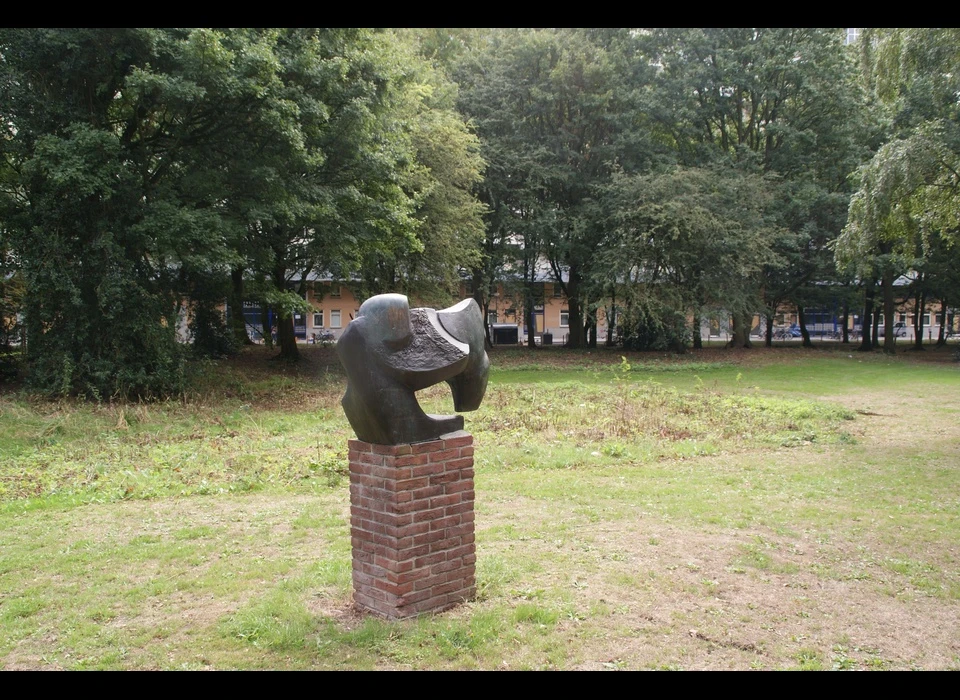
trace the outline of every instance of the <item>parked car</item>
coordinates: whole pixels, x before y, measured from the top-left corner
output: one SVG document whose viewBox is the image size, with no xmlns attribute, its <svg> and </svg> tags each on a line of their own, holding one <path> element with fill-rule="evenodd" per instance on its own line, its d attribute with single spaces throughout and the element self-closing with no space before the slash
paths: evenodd
<svg viewBox="0 0 960 700">
<path fill-rule="evenodd" d="M 894 326 L 894 338 L 902 337 L 906 337 L 906 328 L 904 322 L 897 322 Z M 878 337 L 885 337 L 885 326 L 878 326 Z"/>
</svg>

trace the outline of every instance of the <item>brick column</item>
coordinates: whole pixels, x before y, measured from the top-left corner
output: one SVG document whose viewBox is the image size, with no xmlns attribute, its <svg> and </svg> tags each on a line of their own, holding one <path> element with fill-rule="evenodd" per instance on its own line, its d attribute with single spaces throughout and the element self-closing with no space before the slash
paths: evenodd
<svg viewBox="0 0 960 700">
<path fill-rule="evenodd" d="M 464 431 L 458 431 L 429 442 L 388 446 L 350 439 L 349 445 L 354 601 L 361 608 L 391 619 L 444 610 L 473 597 L 475 589 L 474 499 L 473 437 Z"/>
</svg>

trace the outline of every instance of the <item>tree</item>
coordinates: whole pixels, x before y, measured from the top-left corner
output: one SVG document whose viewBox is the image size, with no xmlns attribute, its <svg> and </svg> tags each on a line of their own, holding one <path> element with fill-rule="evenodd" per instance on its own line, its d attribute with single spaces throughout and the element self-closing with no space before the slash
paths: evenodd
<svg viewBox="0 0 960 700">
<path fill-rule="evenodd" d="M 361 268 L 365 293 L 402 292 L 429 303 L 446 304 L 455 296 L 466 272 L 478 264 L 484 234 L 483 219 L 484 207 L 472 192 L 481 179 L 484 163 L 479 154 L 479 141 L 456 109 L 457 86 L 447 75 L 444 65 L 438 61 L 432 63 L 419 54 L 432 44 L 413 32 L 394 32 L 387 36 L 392 64 L 403 67 L 394 78 L 389 110 L 382 128 L 385 133 L 395 134 L 406 154 L 402 159 L 406 164 L 399 172 L 399 184 L 412 203 L 412 236 L 398 240 L 395 246 L 371 249 Z"/>
<path fill-rule="evenodd" d="M 0 34 L 0 101 L 5 133 L 0 142 L 5 160 L 2 209 L 9 242 L 21 264 L 30 379 L 41 391 L 102 395 L 157 396 L 180 390 L 183 364 L 176 331 L 191 303 L 194 339 L 209 338 L 220 322 L 212 309 L 228 278 L 233 281 L 235 308 L 240 306 L 245 269 L 268 284 L 259 285 L 263 301 L 278 310 L 281 356 L 297 357 L 291 313 L 304 305 L 300 286 L 312 270 L 355 270 L 370 250 L 413 240 L 417 192 L 404 191 L 414 159 L 407 138 L 390 129 L 397 117 L 393 85 L 399 73 L 384 35 L 362 30 L 3 30 Z"/>
<path fill-rule="evenodd" d="M 117 394 L 152 396 L 178 390 L 182 382 L 181 355 L 177 341 L 178 297 L 190 269 L 207 268 L 229 256 L 215 183 L 225 160 L 217 155 L 218 138 L 232 125 L 244 125 L 243 116 L 257 103 L 263 79 L 256 40 L 240 37 L 239 51 L 229 53 L 216 33 L 200 30 L 10 30 L 0 31 L 0 109 L 2 113 L 4 158 L 16 177 L 16 187 L 4 192 L 10 239 L 22 265 L 24 284 L 23 308 L 30 382 L 41 390 L 108 397 Z"/>
<path fill-rule="evenodd" d="M 754 311 L 766 311 L 769 319 L 780 302 L 794 297 L 802 285 L 829 270 L 829 242 L 838 235 L 843 222 L 846 176 L 859 161 L 862 118 L 850 57 L 843 49 L 840 30 L 814 29 L 729 28 L 725 29 L 657 29 L 641 34 L 646 52 L 659 70 L 644 109 L 659 141 L 673 150 L 681 165 L 694 166 L 716 163 L 778 176 L 772 183 L 776 189 L 781 233 L 772 242 L 775 254 L 754 279 L 757 296 L 735 319 L 734 346 L 748 346 L 749 318 Z"/>
<path fill-rule="evenodd" d="M 891 137 L 857 173 L 857 189 L 850 202 L 849 219 L 837 246 L 837 265 L 853 269 L 863 276 L 882 276 L 885 328 L 892 329 L 895 304 L 893 282 L 898 275 L 919 266 L 938 246 L 937 238 L 947 246 L 954 244 L 960 201 L 960 113 L 956 98 L 960 85 L 960 33 L 955 29 L 891 29 L 865 31 L 861 39 L 861 75 L 866 88 L 890 113 Z M 885 333 L 884 352 L 895 352 L 893 333 Z"/>
<path fill-rule="evenodd" d="M 569 304 L 570 346 L 579 347 L 585 343 L 584 322 L 589 306 L 591 281 L 602 274 L 593 260 L 604 235 L 596 199 L 598 188 L 610 182 L 616 162 L 631 169 L 637 148 L 632 100 L 643 63 L 635 61 L 630 32 L 597 33 L 566 30 L 508 30 L 492 32 L 478 50 L 466 52 L 456 75 L 461 85 L 461 107 L 474 121 L 482 141 L 482 154 L 488 165 L 486 180 L 481 188 L 492 214 L 488 222 L 506 227 L 516 242 L 515 250 L 543 253 Z M 526 296 L 528 308 L 534 299 L 533 278 L 528 275 Z"/>
<path fill-rule="evenodd" d="M 686 318 L 694 318 L 692 333 L 700 335 L 700 319 L 707 309 L 721 307 L 741 318 L 751 309 L 756 293 L 754 286 L 757 274 L 774 259 L 771 244 L 779 232 L 773 217 L 773 199 L 768 178 L 727 168 L 692 168 L 676 167 L 650 174 L 617 177 L 610 188 L 609 199 L 613 218 L 608 228 L 613 234 L 600 259 L 624 284 L 618 286 L 618 296 L 629 304 L 628 324 L 639 331 L 641 349 L 681 348 L 690 332 Z"/>
</svg>

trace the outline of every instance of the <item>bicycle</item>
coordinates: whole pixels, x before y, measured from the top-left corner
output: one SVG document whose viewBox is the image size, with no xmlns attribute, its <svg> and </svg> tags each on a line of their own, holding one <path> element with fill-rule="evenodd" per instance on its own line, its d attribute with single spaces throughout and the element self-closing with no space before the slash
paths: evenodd
<svg viewBox="0 0 960 700">
<path fill-rule="evenodd" d="M 790 332 L 789 328 L 779 328 L 774 331 L 773 335 L 773 339 L 778 340 L 785 340 L 790 339 L 793 337 L 791 332 Z"/>
</svg>

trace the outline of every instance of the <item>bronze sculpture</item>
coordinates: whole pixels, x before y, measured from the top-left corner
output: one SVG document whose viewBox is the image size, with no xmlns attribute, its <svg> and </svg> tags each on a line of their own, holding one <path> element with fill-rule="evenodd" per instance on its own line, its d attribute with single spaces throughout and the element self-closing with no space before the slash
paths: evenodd
<svg viewBox="0 0 960 700">
<path fill-rule="evenodd" d="M 393 445 L 431 440 L 463 428 L 463 416 L 428 416 L 419 406 L 414 392 L 444 381 L 451 386 L 456 411 L 477 410 L 485 393 L 489 364 L 484 345 L 483 317 L 475 300 L 467 299 L 448 309 L 409 308 L 407 297 L 399 294 L 385 294 L 370 298 L 362 304 L 356 317 L 348 326 L 337 343 L 337 352 L 348 376 L 348 387 L 341 404 L 359 440 L 377 444 Z"/>
</svg>

